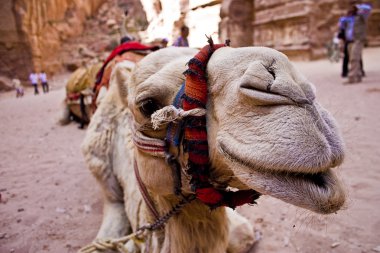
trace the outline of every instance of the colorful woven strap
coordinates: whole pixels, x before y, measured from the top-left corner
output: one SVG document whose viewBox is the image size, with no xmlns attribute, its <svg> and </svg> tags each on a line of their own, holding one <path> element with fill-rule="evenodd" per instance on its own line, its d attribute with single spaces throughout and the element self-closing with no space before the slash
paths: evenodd
<svg viewBox="0 0 380 253">
<path fill-rule="evenodd" d="M 206 116 L 188 116 L 183 123 L 184 133 L 184 139 L 183 141 L 184 149 L 188 154 L 188 169 L 187 173 L 191 176 L 191 186 L 196 195 L 199 200 L 213 208 L 220 206 L 225 206 L 234 207 L 248 203 L 253 203 L 260 195 L 257 191 L 251 190 L 232 192 L 216 189 L 212 185 L 209 180 L 210 169 L 207 137 Z M 201 49 L 188 63 L 188 68 L 184 73 L 186 77 L 185 91 L 183 95 L 182 107 L 185 111 L 197 108 L 206 108 L 208 95 L 208 89 L 206 73 L 207 64 L 214 51 L 227 45 L 221 44 L 214 45 L 212 40 L 209 38 L 209 44 Z"/>
<path fill-rule="evenodd" d="M 135 146 L 141 151 L 150 155 L 158 157 L 165 157 L 166 143 L 165 141 L 158 139 L 149 137 L 143 134 L 139 131 L 137 131 L 132 122 L 131 126 L 132 130 L 132 139 Z"/>
</svg>

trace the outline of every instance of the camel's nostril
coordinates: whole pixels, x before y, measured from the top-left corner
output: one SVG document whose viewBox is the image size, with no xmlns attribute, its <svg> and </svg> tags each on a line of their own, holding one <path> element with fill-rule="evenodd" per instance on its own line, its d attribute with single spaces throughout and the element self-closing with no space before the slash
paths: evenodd
<svg viewBox="0 0 380 253">
<path fill-rule="evenodd" d="M 276 79 L 276 76 L 274 70 L 272 68 L 268 68 L 268 72 L 272 75 L 273 79 Z"/>
</svg>

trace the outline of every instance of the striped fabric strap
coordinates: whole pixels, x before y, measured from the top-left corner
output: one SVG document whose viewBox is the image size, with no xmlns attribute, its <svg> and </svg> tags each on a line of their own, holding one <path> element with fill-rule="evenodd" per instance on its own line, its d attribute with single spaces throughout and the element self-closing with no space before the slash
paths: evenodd
<svg viewBox="0 0 380 253">
<path fill-rule="evenodd" d="M 150 155 L 158 157 L 165 157 L 166 144 L 164 140 L 149 137 L 132 127 L 132 138 L 135 145 L 139 150 Z"/>
</svg>

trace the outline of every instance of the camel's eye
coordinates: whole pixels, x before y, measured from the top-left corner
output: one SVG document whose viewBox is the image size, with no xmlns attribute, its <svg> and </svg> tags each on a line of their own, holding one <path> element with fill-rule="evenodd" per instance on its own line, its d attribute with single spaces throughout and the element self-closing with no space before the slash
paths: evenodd
<svg viewBox="0 0 380 253">
<path fill-rule="evenodd" d="M 160 106 L 152 99 L 147 99 L 141 103 L 140 110 L 146 117 L 150 117 L 156 110 L 160 109 Z"/>
</svg>

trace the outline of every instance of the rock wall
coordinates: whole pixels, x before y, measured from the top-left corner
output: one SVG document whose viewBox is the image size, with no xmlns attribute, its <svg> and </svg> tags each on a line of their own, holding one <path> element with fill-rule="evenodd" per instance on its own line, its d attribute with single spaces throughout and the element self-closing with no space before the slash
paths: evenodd
<svg viewBox="0 0 380 253">
<path fill-rule="evenodd" d="M 337 24 L 339 17 L 345 14 L 349 6 L 349 0 L 321 0 L 319 1 L 309 0 L 224 0 L 222 6 L 221 14 L 222 20 L 220 28 L 220 35 L 221 39 L 231 38 L 232 46 L 247 46 L 252 45 L 272 47 L 283 52 L 294 59 L 316 59 L 326 56 L 326 43 L 330 41 L 337 30 Z M 368 44 L 372 46 L 380 46 L 380 1 L 376 0 L 371 0 L 374 9 L 370 17 L 368 27 Z"/>
<path fill-rule="evenodd" d="M 37 71 L 44 70 L 51 73 L 61 68 L 62 64 L 57 56 L 63 42 L 70 37 L 78 35 L 83 31 L 83 24 L 85 20 L 96 12 L 96 11 L 105 0 L 8 0 L 1 3 L 0 8 L 0 15 L 2 18 L 0 25 L 0 53 L 2 56 L 0 59 L 0 75 L 5 75 L 9 77 L 16 77 L 25 80 L 32 69 Z"/>
<path fill-rule="evenodd" d="M 254 5 L 254 0 L 223 0 L 221 7 L 220 15 L 222 20 L 219 26 L 219 31 L 220 37 L 223 41 L 227 39 L 231 39 L 231 46 L 236 47 L 244 46 L 253 45 L 253 28 L 252 24 L 254 17 L 253 9 Z"/>
<path fill-rule="evenodd" d="M 348 7 L 349 0 L 182 0 L 19 0 L 5 0 L 0 4 L 0 15 L 3 19 L 0 23 L 0 75 L 25 80 L 32 69 L 38 71 L 43 69 L 49 73 L 59 71 L 64 64 L 79 65 L 76 54 L 66 54 L 66 57 L 61 56 L 60 51 L 75 52 L 87 47 L 99 55 L 111 40 L 116 46 L 119 40 L 119 28 L 124 10 L 128 8 L 129 28 L 131 33 L 145 42 L 167 37 L 169 46 L 179 35 L 179 28 L 185 24 L 190 28 L 189 42 L 191 47 L 201 47 L 206 44 L 205 35 L 211 35 L 216 43 L 227 39 L 231 39 L 231 45 L 235 47 L 241 46 L 260 45 L 272 47 L 282 51 L 293 58 L 314 59 L 325 56 L 325 43 L 330 41 L 337 27 L 338 18 L 345 13 Z M 374 8 L 369 20 L 368 31 L 368 46 L 380 46 L 380 0 L 371 0 Z M 93 22 L 84 30 L 84 22 L 89 19 Z M 101 5 L 97 18 L 91 18 Z M 79 50 L 67 41 L 78 44 Z M 79 35 L 88 38 L 80 40 Z M 71 40 L 78 36 L 78 40 Z"/>
<path fill-rule="evenodd" d="M 380 46 L 380 1 L 378 0 L 373 0 L 371 1 L 370 1 L 373 5 L 374 8 L 370 17 L 369 16 L 368 24 L 367 37 L 368 45 L 371 46 Z"/>
</svg>

